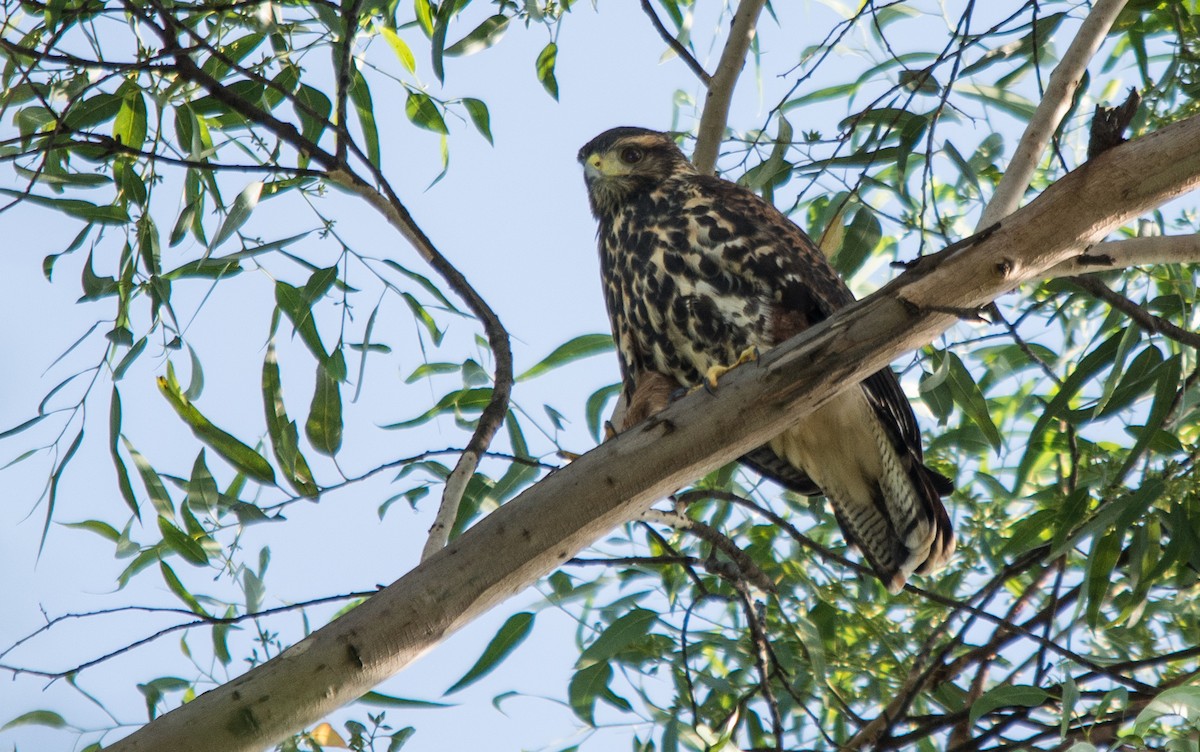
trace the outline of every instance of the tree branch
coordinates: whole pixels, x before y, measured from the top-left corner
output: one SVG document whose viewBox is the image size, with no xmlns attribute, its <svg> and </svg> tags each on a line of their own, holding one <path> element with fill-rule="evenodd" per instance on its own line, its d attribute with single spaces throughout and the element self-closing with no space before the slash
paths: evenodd
<svg viewBox="0 0 1200 752">
<path fill-rule="evenodd" d="M 392 585 L 266 663 L 164 715 L 108 748 L 112 752 L 225 750 L 255 752 L 352 701 L 506 598 L 518 593 L 600 537 L 681 486 L 778 435 L 802 417 L 903 354 L 928 343 L 958 321 L 935 307 L 977 308 L 1075 255 L 1112 229 L 1200 185 L 1200 117 L 1193 117 L 1108 151 L 1069 174 L 978 241 L 926 258 L 881 290 L 763 355 L 754 367 L 737 368 L 722 381 L 718 396 L 700 389 L 550 475 L 486 518 Z"/>
<path fill-rule="evenodd" d="M 676 39 L 664 25 L 654 10 L 649 0 L 641 0 L 641 6 L 643 10 L 649 17 L 657 32 L 670 48 L 676 53 L 707 88 L 711 85 L 712 78 L 686 47 Z"/>
<path fill-rule="evenodd" d="M 716 70 L 707 85 L 707 94 L 698 129 L 696 146 L 691 160 L 702 173 L 714 173 L 720 144 L 726 128 L 730 103 L 737 80 L 745 63 L 745 57 L 755 33 L 755 26 L 766 0 L 741 0 L 734 14 L 729 35 Z"/>
<path fill-rule="evenodd" d="M 1066 278 L 1071 282 L 1111 307 L 1125 314 L 1137 325 L 1148 332 L 1159 334 L 1193 348 L 1200 348 L 1200 335 L 1186 330 L 1160 317 L 1153 315 L 1133 301 L 1108 288 L 1103 282 L 1092 276 L 1085 275 Z"/>
<path fill-rule="evenodd" d="M 1016 150 L 977 226 L 977 231 L 991 225 L 1015 211 L 1028 186 L 1046 147 L 1068 110 L 1088 64 L 1103 42 L 1127 0 L 1097 0 L 1063 57 L 1050 76 L 1046 90 L 1018 145 Z"/>
<path fill-rule="evenodd" d="M 1138 237 L 1099 243 L 1090 247 L 1083 253 L 1059 264 L 1047 271 L 1046 278 L 1059 278 L 1097 272 L 1109 271 L 1144 265 L 1167 264 L 1200 263 L 1200 235 L 1182 235 L 1178 236 L 1160 236 Z"/>
<path fill-rule="evenodd" d="M 507 414 L 513 380 L 511 348 L 508 334 L 496 314 L 470 284 L 462 273 L 441 254 L 417 224 L 379 169 L 366 158 L 348 133 L 345 122 L 336 123 L 340 135 L 337 144 L 338 154 L 331 154 L 301 135 L 293 124 L 280 120 L 262 108 L 233 93 L 200 68 L 178 45 L 174 30 L 178 26 L 171 15 L 155 0 L 151 1 L 170 29 L 156 25 L 151 16 L 126 0 L 127 7 L 152 28 L 175 58 L 177 71 L 183 79 L 199 84 L 215 98 L 254 122 L 259 123 L 298 152 L 309 156 L 328 171 L 328 178 L 362 197 L 385 217 L 464 302 L 482 324 L 495 360 L 492 396 L 482 413 L 470 440 L 445 483 L 441 505 L 423 552 L 423 559 L 445 545 L 467 484 Z M 347 149 L 360 158 L 379 187 L 373 186 L 350 169 L 344 157 Z"/>
</svg>

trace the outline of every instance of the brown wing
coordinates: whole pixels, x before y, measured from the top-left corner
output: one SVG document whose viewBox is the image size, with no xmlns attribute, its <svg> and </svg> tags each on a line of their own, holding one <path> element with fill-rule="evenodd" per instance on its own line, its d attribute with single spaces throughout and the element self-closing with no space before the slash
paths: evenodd
<svg viewBox="0 0 1200 752">
<path fill-rule="evenodd" d="M 737 250 L 723 254 L 741 264 L 740 272 L 771 293 L 767 332 L 769 344 L 777 345 L 825 319 L 854 300 L 853 295 L 812 240 L 777 209 L 748 190 L 719 179 L 705 176 L 696 178 L 696 189 L 711 196 L 721 218 L 734 223 L 735 233 L 724 242 Z M 935 518 L 938 535 L 926 568 L 937 568 L 945 559 L 938 552 L 951 550 L 950 520 L 938 499 L 954 490 L 950 480 L 924 466 L 921 435 L 911 407 L 893 371 L 888 367 L 868 377 L 861 386 L 874 412 L 890 438 L 930 517 Z M 767 447 L 761 447 L 741 458 L 746 465 L 797 493 L 816 496 L 822 492 L 810 478 Z"/>
</svg>

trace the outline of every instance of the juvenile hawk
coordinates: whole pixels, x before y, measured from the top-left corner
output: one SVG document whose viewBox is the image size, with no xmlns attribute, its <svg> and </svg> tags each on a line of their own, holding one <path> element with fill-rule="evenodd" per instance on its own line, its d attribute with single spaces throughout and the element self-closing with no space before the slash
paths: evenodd
<svg viewBox="0 0 1200 752">
<path fill-rule="evenodd" d="M 674 391 L 697 386 L 754 350 L 766 350 L 822 320 L 854 299 L 851 293 L 807 235 L 772 206 L 738 185 L 698 172 L 667 134 L 624 126 L 599 135 L 580 150 L 592 212 L 599 221 L 598 237 L 605 298 L 619 354 L 626 410 L 618 431 L 665 407 Z M 827 496 L 848 542 L 856 545 L 890 591 L 897 593 L 911 573 L 930 574 L 943 567 L 954 548 L 954 535 L 940 497 L 952 491 L 950 481 L 923 465 L 920 433 L 910 406 L 893 372 L 886 368 L 809 415 L 764 446 L 745 455 L 741 462 L 800 494 Z"/>
</svg>

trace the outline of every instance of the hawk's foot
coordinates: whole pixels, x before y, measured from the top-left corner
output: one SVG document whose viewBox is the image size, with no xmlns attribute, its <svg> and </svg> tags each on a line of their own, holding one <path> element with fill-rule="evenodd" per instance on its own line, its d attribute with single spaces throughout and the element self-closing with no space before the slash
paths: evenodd
<svg viewBox="0 0 1200 752">
<path fill-rule="evenodd" d="M 735 368 L 746 363 L 754 362 L 758 360 L 758 352 L 757 348 L 752 346 L 744 350 L 733 364 L 727 366 L 721 365 L 716 365 L 708 369 L 705 375 L 705 386 L 711 391 L 715 391 L 717 387 L 717 382 L 719 378 Z"/>
</svg>

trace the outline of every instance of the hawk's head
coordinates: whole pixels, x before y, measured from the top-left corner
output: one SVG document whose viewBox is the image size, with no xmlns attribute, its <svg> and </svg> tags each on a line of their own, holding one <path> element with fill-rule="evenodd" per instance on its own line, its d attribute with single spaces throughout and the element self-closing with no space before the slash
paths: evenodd
<svg viewBox="0 0 1200 752">
<path fill-rule="evenodd" d="M 613 215 L 622 205 L 640 193 L 650 191 L 670 177 L 683 173 L 696 173 L 695 169 L 680 150 L 669 134 L 636 127 L 618 127 L 600 134 L 581 149 L 577 157 L 583 166 L 592 211 L 597 218 Z"/>
</svg>

